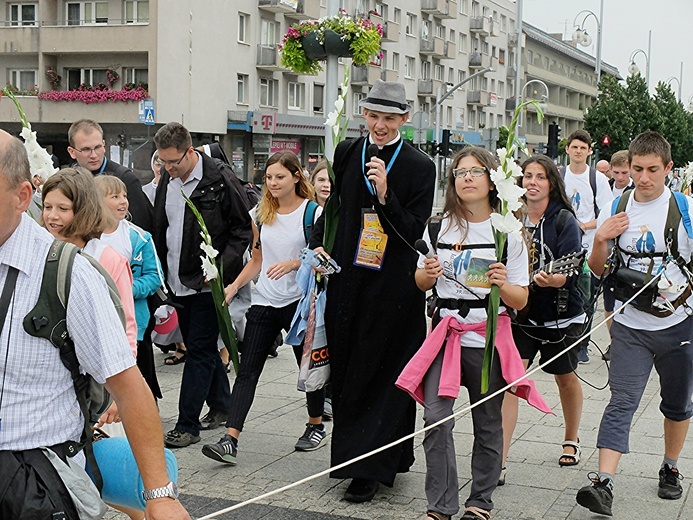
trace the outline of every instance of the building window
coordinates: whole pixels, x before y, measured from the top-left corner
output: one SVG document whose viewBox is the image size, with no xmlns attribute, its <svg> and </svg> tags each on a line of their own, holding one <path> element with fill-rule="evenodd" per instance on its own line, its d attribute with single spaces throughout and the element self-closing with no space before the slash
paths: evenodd
<svg viewBox="0 0 693 520">
<path fill-rule="evenodd" d="M 248 29 L 249 14 L 239 13 L 238 26 L 238 36 L 237 38 L 238 42 L 247 43 L 248 41 L 248 36 L 247 27 Z"/>
<path fill-rule="evenodd" d="M 505 15 L 501 15 L 500 21 L 501 31 L 503 32 L 507 32 L 507 18 Z"/>
<path fill-rule="evenodd" d="M 304 106 L 304 89 L 305 85 L 302 83 L 292 82 L 288 82 L 288 99 L 287 108 L 297 110 L 303 110 Z"/>
<path fill-rule="evenodd" d="M 85 1 L 83 2 L 68 2 L 66 5 L 66 19 L 67 25 L 100 24 L 108 24 L 108 1 Z"/>
<path fill-rule="evenodd" d="M 458 46 L 459 52 L 466 52 L 468 38 L 467 40 L 467 34 L 461 33 L 460 31 L 459 36 L 459 44 Z"/>
<path fill-rule="evenodd" d="M 314 84 L 313 87 L 313 111 L 317 113 L 323 113 L 324 109 L 323 110 L 324 104 L 324 85 Z"/>
<path fill-rule="evenodd" d="M 422 79 L 427 80 L 431 78 L 431 63 L 427 61 L 423 60 L 421 64 L 421 77 Z"/>
<path fill-rule="evenodd" d="M 488 89 L 488 78 L 486 77 L 482 77 L 481 80 L 481 89 L 487 91 Z"/>
<path fill-rule="evenodd" d="M 276 107 L 277 103 L 278 85 L 278 81 L 267 78 L 260 78 L 259 99 L 259 105 L 263 107 Z"/>
<path fill-rule="evenodd" d="M 445 39 L 445 35 L 446 29 L 442 24 L 437 24 L 435 27 L 435 33 L 436 37 L 440 38 Z M 455 31 L 450 31 L 453 32 Z"/>
<path fill-rule="evenodd" d="M 449 126 L 454 126 L 453 111 L 452 107 L 450 106 L 449 105 L 446 109 L 447 113 L 447 121 Z"/>
<path fill-rule="evenodd" d="M 434 69 L 434 79 L 442 81 L 444 81 L 444 68 L 443 66 L 439 64 L 435 64 Z"/>
<path fill-rule="evenodd" d="M 450 67 L 448 70 L 448 83 L 453 84 L 454 82 L 454 68 Z"/>
<path fill-rule="evenodd" d="M 404 74 L 405 78 L 412 78 L 414 77 L 415 69 L 415 59 L 412 57 L 407 56 L 405 59 L 404 70 Z"/>
<path fill-rule="evenodd" d="M 67 86 L 68 90 L 74 90 L 82 85 L 91 86 L 98 86 L 101 84 L 108 87 L 107 69 L 92 69 L 85 68 L 81 69 L 67 69 L 67 77 L 68 81 Z"/>
<path fill-rule="evenodd" d="M 237 104 L 247 104 L 248 88 L 248 76 L 244 74 L 237 74 Z"/>
<path fill-rule="evenodd" d="M 479 9 L 480 11 L 480 6 L 478 2 L 476 1 L 472 1 L 472 7 L 471 16 L 474 17 L 478 17 L 480 14 Z"/>
<path fill-rule="evenodd" d="M 505 97 L 505 84 L 503 81 L 499 81 L 498 84 L 498 94 L 499 98 L 501 98 Z"/>
<path fill-rule="evenodd" d="M 473 110 L 469 110 L 468 113 L 468 128 L 474 128 L 476 124 L 476 112 Z"/>
<path fill-rule="evenodd" d="M 262 19 L 261 22 L 261 37 L 260 44 L 269 46 L 277 44 L 277 23 L 273 21 Z"/>
<path fill-rule="evenodd" d="M 489 44 L 487 41 L 483 41 L 482 44 L 481 49 L 484 54 L 489 54 Z"/>
<path fill-rule="evenodd" d="M 392 55 L 392 63 L 391 70 L 395 70 L 398 71 L 400 67 L 400 57 L 399 53 L 393 52 Z"/>
<path fill-rule="evenodd" d="M 407 12 L 406 21 L 405 34 L 409 35 L 413 35 L 412 36 L 416 34 L 416 15 Z"/>
<path fill-rule="evenodd" d="M 148 68 L 138 68 L 128 67 L 123 69 L 124 86 L 129 83 L 136 87 L 139 86 L 148 87 Z"/>
<path fill-rule="evenodd" d="M 149 0 L 129 0 L 125 2 L 125 23 L 149 23 Z"/>
<path fill-rule="evenodd" d="M 38 8 L 37 4 L 10 4 L 10 26 L 36 26 Z"/>
<path fill-rule="evenodd" d="M 505 64 L 506 51 L 504 49 L 500 49 L 499 52 L 499 63 L 501 64 Z"/>
<path fill-rule="evenodd" d="M 462 83 L 466 78 L 466 71 L 460 69 L 459 71 L 458 69 L 458 83 Z"/>
<path fill-rule="evenodd" d="M 422 40 L 429 40 L 430 30 L 430 21 L 428 20 L 424 20 L 422 21 L 422 25 L 421 36 Z"/>
<path fill-rule="evenodd" d="M 420 103 L 420 111 L 426 113 L 426 114 L 430 113 L 430 103 L 426 101 L 424 101 Z"/>
<path fill-rule="evenodd" d="M 395 8 L 394 11 L 394 16 L 393 21 L 398 24 L 401 24 L 401 9 L 397 8 Z"/>
<path fill-rule="evenodd" d="M 359 104 L 362 100 L 366 98 L 366 94 L 365 94 L 361 92 L 354 92 L 353 97 L 353 108 L 352 112 L 354 116 L 358 116 L 361 115 L 362 111 L 361 106 L 360 108 Z"/>
<path fill-rule="evenodd" d="M 9 71 L 10 73 L 9 77 L 10 77 L 9 83 L 21 91 L 26 91 L 33 87 L 37 87 L 37 71 L 32 69 L 14 69 Z"/>
<path fill-rule="evenodd" d="M 469 4 L 469 0 L 459 0 L 459 10 L 460 14 L 468 14 Z"/>
</svg>

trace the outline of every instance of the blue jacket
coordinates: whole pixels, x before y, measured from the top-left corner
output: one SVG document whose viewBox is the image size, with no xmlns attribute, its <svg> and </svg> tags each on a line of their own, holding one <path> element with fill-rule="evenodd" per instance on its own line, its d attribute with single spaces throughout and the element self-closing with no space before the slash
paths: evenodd
<svg viewBox="0 0 693 520">
<path fill-rule="evenodd" d="M 162 269 L 150 234 L 129 221 L 130 239 L 132 246 L 132 257 L 129 259 L 133 277 L 133 294 L 139 342 L 143 339 L 145 330 L 151 317 L 147 302 L 147 297 L 153 295 L 159 287 L 163 285 L 164 281 Z"/>
</svg>

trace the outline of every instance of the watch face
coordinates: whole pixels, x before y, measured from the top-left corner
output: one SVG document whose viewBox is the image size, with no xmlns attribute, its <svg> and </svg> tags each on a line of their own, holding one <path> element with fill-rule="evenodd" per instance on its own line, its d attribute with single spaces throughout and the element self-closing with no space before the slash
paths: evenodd
<svg viewBox="0 0 693 520">
<path fill-rule="evenodd" d="M 172 496 L 177 499 L 179 495 L 179 491 L 177 486 L 176 483 L 172 482 L 170 482 L 170 488 L 172 492 Z"/>
</svg>

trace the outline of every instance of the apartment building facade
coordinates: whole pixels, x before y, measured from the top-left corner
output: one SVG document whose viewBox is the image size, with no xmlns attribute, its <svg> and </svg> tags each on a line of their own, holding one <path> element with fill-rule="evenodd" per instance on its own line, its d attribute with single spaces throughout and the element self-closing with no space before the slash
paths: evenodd
<svg viewBox="0 0 693 520">
<path fill-rule="evenodd" d="M 93 0 L 0 0 L 0 77 L 23 93 L 70 91 L 104 82 L 114 91 L 145 84 L 154 110 L 154 126 L 144 125 L 142 107 L 137 101 L 93 103 L 81 101 L 55 101 L 31 94 L 19 98 L 41 141 L 66 163 L 67 129 L 73 120 L 86 116 L 102 123 L 111 157 L 145 171 L 153 146 L 150 138 L 161 124 L 178 120 L 191 130 L 196 143 L 219 139 L 241 177 L 259 180 L 265 159 L 277 149 L 295 150 L 308 169 L 319 157 L 327 112 L 324 71 L 315 76 L 295 74 L 281 66 L 278 46 L 288 26 L 298 21 L 327 15 L 327 0 Z M 350 118 L 349 136 L 357 136 L 367 131 L 358 104 L 377 78 L 404 83 L 413 111 L 429 115 L 424 136 L 427 144 L 436 139 L 433 133 L 436 96 L 487 66 L 494 70 L 468 82 L 442 103 L 440 129 L 449 129 L 451 147 L 482 143 L 482 131 L 510 123 L 514 106 L 516 37 L 514 3 L 509 0 L 343 0 L 339 3 L 350 15 L 365 16 L 383 25 L 382 55 L 367 66 L 354 67 L 349 59 L 340 59 L 340 77 L 348 66 L 351 79 L 345 114 Z M 578 122 L 580 101 L 589 107 L 597 86 L 572 85 L 567 77 L 569 87 L 581 92 L 577 97 L 563 93 L 566 83 L 555 77 L 556 93 L 549 96 L 549 115 L 555 97 L 555 117 Z M 0 101 L 0 126 L 18 133 L 19 119 L 12 103 Z M 523 76 L 552 79 L 551 62 L 547 74 L 523 58 Z M 406 139 L 420 138 L 409 124 L 401 132 Z M 526 30 L 528 45 L 545 45 L 533 39 Z M 558 110 L 564 98 L 569 99 L 570 109 Z M 567 49 L 553 49 L 556 55 Z"/>
</svg>

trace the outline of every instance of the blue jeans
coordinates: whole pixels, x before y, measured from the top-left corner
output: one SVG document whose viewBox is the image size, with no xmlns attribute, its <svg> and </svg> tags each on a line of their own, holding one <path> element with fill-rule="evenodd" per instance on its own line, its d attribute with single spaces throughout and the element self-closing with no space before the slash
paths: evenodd
<svg viewBox="0 0 693 520">
<path fill-rule="evenodd" d="M 175 297 L 174 301 L 183 307 L 177 310 L 181 332 L 186 346 L 187 354 L 180 390 L 179 403 L 179 415 L 175 429 L 198 436 L 201 425 L 199 419 L 205 400 L 212 410 L 228 410 L 230 403 L 230 387 L 225 367 L 221 359 L 217 345 L 219 330 L 213 299 L 211 293 L 200 293 L 191 296 Z"/>
</svg>

